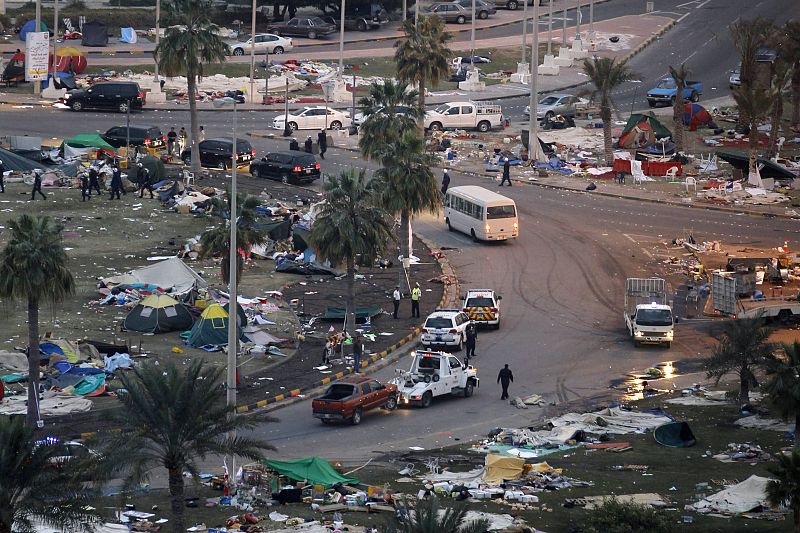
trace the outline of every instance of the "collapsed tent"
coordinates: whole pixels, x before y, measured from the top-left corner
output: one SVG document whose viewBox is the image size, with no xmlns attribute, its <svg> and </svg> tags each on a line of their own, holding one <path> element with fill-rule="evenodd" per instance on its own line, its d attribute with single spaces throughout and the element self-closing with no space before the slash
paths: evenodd
<svg viewBox="0 0 800 533">
<path fill-rule="evenodd" d="M 75 74 L 82 74 L 88 65 L 87 59 L 83 51 L 71 46 L 58 48 L 56 52 L 56 68 L 57 72 Z"/>
<path fill-rule="evenodd" d="M 659 139 L 668 138 L 672 138 L 672 133 L 657 120 L 654 115 L 636 114 L 632 114 L 628 120 L 624 129 L 619 138 L 619 147 L 625 149 L 634 149 L 645 148 L 652 145 Z"/>
<path fill-rule="evenodd" d="M 371 306 L 367 307 L 356 307 L 356 319 L 362 319 L 375 316 L 379 314 L 384 310 L 379 306 Z M 340 320 L 345 318 L 345 308 L 337 307 L 327 307 L 322 317 L 324 320 Z"/>
<path fill-rule="evenodd" d="M 120 43 L 133 44 L 138 43 L 138 37 L 136 31 L 131 27 L 120 28 Z"/>
<path fill-rule="evenodd" d="M 117 275 L 101 280 L 104 287 L 111 288 L 124 284 L 141 284 L 152 285 L 177 295 L 183 294 L 196 287 L 203 288 L 208 286 L 206 281 L 179 258 L 173 257 L 121 275 Z"/>
<path fill-rule="evenodd" d="M 701 105 L 696 103 L 688 102 L 684 104 L 684 115 L 683 119 L 684 125 L 689 127 L 691 131 L 696 131 L 698 127 L 704 126 L 710 123 L 712 120 L 711 114 Z"/>
<path fill-rule="evenodd" d="M 304 275 L 329 275 L 336 276 L 340 275 L 337 271 L 319 264 L 306 263 L 298 261 L 286 260 L 276 266 L 276 272 L 297 274 Z"/>
<path fill-rule="evenodd" d="M 525 463 L 525 459 L 494 454 L 488 454 L 485 459 L 485 469 L 484 480 L 488 483 L 503 483 L 504 481 L 517 479 L 523 474 L 523 466 Z"/>
<path fill-rule="evenodd" d="M 63 141 L 61 147 L 62 151 L 66 145 L 75 148 L 85 148 L 89 149 L 96 148 L 102 148 L 115 153 L 115 148 L 104 140 L 99 134 L 79 134 Z"/>
<path fill-rule="evenodd" d="M 149 295 L 141 301 L 127 315 L 124 320 L 123 326 L 125 330 L 153 333 L 157 333 L 173 331 L 183 331 L 191 327 L 193 323 L 193 318 L 187 307 L 181 303 L 166 295 Z"/>
<path fill-rule="evenodd" d="M 331 466 L 329 462 L 323 459 L 314 457 L 305 458 L 303 459 L 279 461 L 281 460 L 263 460 L 263 464 L 283 476 L 296 481 L 304 481 L 310 484 L 317 484 L 327 486 L 331 486 L 337 484 L 356 484 L 360 481 L 357 478 L 344 476 L 338 472 Z"/>
<path fill-rule="evenodd" d="M 769 479 L 754 475 L 752 475 L 744 481 L 703 499 L 691 507 L 698 512 L 705 513 L 712 512 L 730 514 L 741 514 L 764 507 L 768 507 L 766 489 Z"/>
<path fill-rule="evenodd" d="M 160 159 L 151 155 L 147 155 L 140 159 L 142 166 L 148 170 L 151 183 L 162 180 L 166 177 L 166 170 L 164 162 Z"/>
<path fill-rule="evenodd" d="M 671 422 L 658 427 L 654 431 L 654 437 L 657 442 L 665 446 L 677 448 L 694 446 L 696 443 L 696 439 L 688 423 L 686 422 Z"/>
<path fill-rule="evenodd" d="M 220 305 L 215 303 L 207 307 L 195 323 L 185 341 L 187 345 L 196 348 L 200 348 L 206 346 L 217 346 L 228 344 L 229 316 L 226 310 Z M 241 327 L 236 327 L 239 331 L 239 338 L 244 340 L 241 331 Z"/>
<path fill-rule="evenodd" d="M 14 153 L 1 147 L 0 150 L 0 158 L 6 171 L 28 172 L 38 168 L 43 170 L 49 168 L 48 165 L 35 161 Z"/>
<path fill-rule="evenodd" d="M 22 42 L 26 41 L 26 37 L 29 32 L 35 32 L 36 24 L 35 20 L 29 20 L 21 28 L 19 33 L 19 37 Z M 48 28 L 44 21 L 40 21 L 39 32 L 47 32 Z"/>
<path fill-rule="evenodd" d="M 25 72 L 25 68 L 24 64 L 25 60 L 25 54 L 20 52 L 21 53 L 15 53 L 8 61 L 5 65 L 2 72 L 2 79 L 5 81 L 24 81 Z"/>
<path fill-rule="evenodd" d="M 104 47 L 108 45 L 108 28 L 103 22 L 96 20 L 83 24 L 82 29 L 82 45 L 96 47 Z"/>
<path fill-rule="evenodd" d="M 762 178 L 771 178 L 784 180 L 789 179 L 795 179 L 797 176 L 787 168 L 764 157 L 757 157 L 757 164 L 759 168 L 759 173 Z M 715 154 L 721 159 L 731 164 L 735 168 L 741 170 L 746 174 L 749 170 L 749 155 L 723 151 L 716 151 Z"/>
</svg>

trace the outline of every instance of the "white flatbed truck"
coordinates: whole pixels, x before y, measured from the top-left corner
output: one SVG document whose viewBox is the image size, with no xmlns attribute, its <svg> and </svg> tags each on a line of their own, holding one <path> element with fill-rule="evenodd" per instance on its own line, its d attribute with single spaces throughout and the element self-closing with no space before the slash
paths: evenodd
<svg viewBox="0 0 800 533">
<path fill-rule="evenodd" d="M 476 367 L 466 366 L 461 360 L 449 353 L 432 351 L 416 350 L 413 354 L 413 360 L 410 370 L 397 369 L 398 376 L 390 382 L 397 386 L 399 405 L 415 405 L 425 408 L 431 405 L 433 398 L 447 394 L 463 396 L 467 398 L 473 395 L 475 388 L 479 386 Z"/>
<path fill-rule="evenodd" d="M 667 300 L 666 281 L 661 278 L 627 278 L 626 283 L 624 317 L 627 328 L 635 346 L 643 344 L 664 344 L 669 348 L 674 338 L 674 320 L 672 309 Z"/>
</svg>

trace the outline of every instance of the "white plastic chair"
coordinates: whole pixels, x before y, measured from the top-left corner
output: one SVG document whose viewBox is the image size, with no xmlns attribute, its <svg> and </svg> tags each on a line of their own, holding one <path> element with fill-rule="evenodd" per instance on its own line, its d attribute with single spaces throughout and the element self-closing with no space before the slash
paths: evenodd
<svg viewBox="0 0 800 533">
<path fill-rule="evenodd" d="M 669 179 L 668 180 L 669 182 L 673 182 L 677 180 L 678 167 L 674 166 L 666 170 L 665 177 Z"/>
<path fill-rule="evenodd" d="M 687 176 L 685 180 L 685 185 L 686 191 L 688 194 L 689 190 L 689 187 L 693 187 L 696 194 L 697 190 L 697 179 L 691 176 Z"/>
<path fill-rule="evenodd" d="M 183 173 L 184 185 L 188 185 L 190 184 L 194 185 L 195 181 L 195 173 L 184 170 Z"/>
<path fill-rule="evenodd" d="M 637 160 L 631 160 L 631 173 L 633 180 L 634 184 L 639 183 L 641 184 L 644 181 L 645 175 L 642 169 L 642 162 Z"/>
</svg>

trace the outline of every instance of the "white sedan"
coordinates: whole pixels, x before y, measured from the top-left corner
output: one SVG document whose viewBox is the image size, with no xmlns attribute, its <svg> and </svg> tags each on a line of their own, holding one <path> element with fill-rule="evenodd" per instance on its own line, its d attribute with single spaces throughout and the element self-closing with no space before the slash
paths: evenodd
<svg viewBox="0 0 800 533">
<path fill-rule="evenodd" d="M 288 126 L 291 131 L 300 130 L 318 130 L 326 128 L 336 130 L 350 126 L 351 122 L 350 113 L 340 111 L 324 106 L 307 106 L 300 110 L 288 114 Z M 273 121 L 273 128 L 279 130 L 284 130 L 286 122 L 284 113 L 275 117 Z"/>
<path fill-rule="evenodd" d="M 255 43 L 255 52 L 259 53 L 282 54 L 293 49 L 292 39 L 272 34 L 256 34 Z M 244 42 L 238 42 L 230 45 L 231 53 L 235 56 L 241 56 L 251 52 L 253 47 L 251 38 Z"/>
</svg>

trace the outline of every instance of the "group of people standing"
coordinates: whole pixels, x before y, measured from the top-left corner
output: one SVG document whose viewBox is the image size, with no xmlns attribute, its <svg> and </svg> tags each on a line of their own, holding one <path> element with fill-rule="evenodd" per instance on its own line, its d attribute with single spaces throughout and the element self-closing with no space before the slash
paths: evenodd
<svg viewBox="0 0 800 533">
<path fill-rule="evenodd" d="M 102 193 L 100 187 L 99 179 L 100 173 L 96 163 L 87 170 L 82 170 L 79 175 L 81 186 L 81 197 L 83 202 L 91 199 L 92 193 L 94 190 L 99 197 Z M 108 164 L 111 169 L 111 179 L 109 185 L 110 193 L 109 200 L 120 199 L 122 194 L 126 194 L 123 184 L 121 170 L 118 163 L 109 161 Z"/>
<path fill-rule="evenodd" d="M 187 144 L 188 135 L 184 127 L 180 128 L 179 132 L 176 132 L 173 126 L 167 134 L 167 151 L 168 155 L 172 155 L 174 153 L 180 156 Z M 204 127 L 200 126 L 201 137 L 204 133 Z"/>
<path fill-rule="evenodd" d="M 325 159 L 325 154 L 327 150 L 327 134 L 323 128 L 317 135 L 317 142 L 319 150 L 319 154 L 322 159 Z M 303 151 L 310 154 L 313 154 L 313 138 L 309 135 L 305 141 L 303 147 Z M 289 151 L 301 151 L 299 143 L 296 138 L 292 138 L 289 145 Z"/>
</svg>

